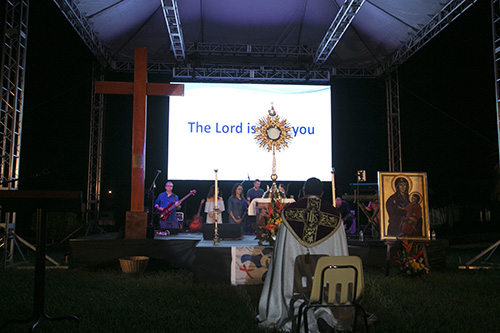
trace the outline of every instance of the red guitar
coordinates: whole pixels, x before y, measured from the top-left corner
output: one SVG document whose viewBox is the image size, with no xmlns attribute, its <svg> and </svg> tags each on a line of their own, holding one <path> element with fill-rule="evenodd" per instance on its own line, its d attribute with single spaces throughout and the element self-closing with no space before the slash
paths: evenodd
<svg viewBox="0 0 500 333">
<path fill-rule="evenodd" d="M 166 221 L 171 214 L 172 214 L 174 209 L 176 208 L 175 203 L 176 202 L 172 202 L 165 208 L 164 208 L 160 216 L 160 219 L 164 221 Z M 190 196 L 196 194 L 196 190 L 191 190 L 188 194 L 181 199 L 180 198 L 179 203 L 181 203 Z"/>
<path fill-rule="evenodd" d="M 202 206 L 205 201 L 205 199 L 202 199 L 197 213 L 193 218 L 193 220 L 189 226 L 191 231 L 195 231 L 201 228 L 202 226 L 202 216 L 200 215 L 201 209 Z"/>
</svg>

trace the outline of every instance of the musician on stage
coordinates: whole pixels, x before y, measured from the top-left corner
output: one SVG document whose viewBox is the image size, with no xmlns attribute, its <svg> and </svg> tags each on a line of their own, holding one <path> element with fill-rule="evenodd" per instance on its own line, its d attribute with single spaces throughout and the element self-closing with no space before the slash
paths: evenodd
<svg viewBox="0 0 500 333">
<path fill-rule="evenodd" d="M 380 204 L 377 199 L 376 201 L 369 201 L 368 206 L 364 206 L 367 211 L 372 213 L 372 219 L 373 223 L 371 226 L 372 236 L 375 238 L 380 238 L 380 214 L 379 210 Z"/>
<path fill-rule="evenodd" d="M 217 220 L 217 223 L 223 223 L 222 216 L 222 212 L 225 211 L 224 201 L 219 195 L 215 193 L 215 185 L 212 185 L 209 190 L 206 200 L 205 207 L 205 212 L 207 215 L 206 223 L 211 224 L 215 223 Z M 217 208 L 218 212 L 215 212 L 215 198 L 217 195 Z"/>
<path fill-rule="evenodd" d="M 241 226 L 243 233 L 245 230 L 245 217 L 248 208 L 247 201 L 243 196 L 243 188 L 241 184 L 234 184 L 231 194 L 227 202 L 228 203 L 229 223 L 235 223 Z"/>
<path fill-rule="evenodd" d="M 261 183 L 259 179 L 255 179 L 254 183 L 253 184 L 254 186 L 247 191 L 247 202 L 249 206 L 251 202 L 251 201 L 256 198 L 262 198 L 264 194 L 264 190 L 260 188 L 260 185 Z"/>
<path fill-rule="evenodd" d="M 261 183 L 259 179 L 255 179 L 253 183 L 253 187 L 248 190 L 247 193 L 247 203 L 248 207 L 249 207 L 252 201 L 257 198 L 262 198 L 264 195 L 264 190 L 260 188 Z M 246 227 L 244 232 L 247 233 L 251 234 L 255 233 L 254 225 L 257 223 L 256 216 L 247 216 L 246 223 Z"/>
<path fill-rule="evenodd" d="M 177 220 L 177 208 L 180 208 L 180 204 L 178 196 L 172 192 L 173 188 L 173 184 L 171 181 L 167 181 L 165 185 L 165 192 L 160 193 L 158 197 L 155 202 L 155 208 L 162 211 L 172 205 L 176 206 L 172 210 L 170 215 L 165 219 L 168 221 Z"/>
<path fill-rule="evenodd" d="M 344 225 L 345 230 L 349 232 L 350 229 L 352 225 L 354 218 L 352 214 L 351 215 L 351 210 L 348 202 L 337 196 L 336 201 L 336 208 L 340 211 Z"/>
</svg>

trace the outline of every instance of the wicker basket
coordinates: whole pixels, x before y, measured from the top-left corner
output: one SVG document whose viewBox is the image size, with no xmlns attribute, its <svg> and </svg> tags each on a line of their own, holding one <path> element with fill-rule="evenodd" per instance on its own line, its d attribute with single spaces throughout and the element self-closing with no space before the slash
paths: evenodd
<svg viewBox="0 0 500 333">
<path fill-rule="evenodd" d="M 143 273 L 146 269 L 148 265 L 149 259 L 149 257 L 143 256 L 130 256 L 128 257 L 120 258 L 119 260 L 121 268 L 124 273 Z"/>
</svg>

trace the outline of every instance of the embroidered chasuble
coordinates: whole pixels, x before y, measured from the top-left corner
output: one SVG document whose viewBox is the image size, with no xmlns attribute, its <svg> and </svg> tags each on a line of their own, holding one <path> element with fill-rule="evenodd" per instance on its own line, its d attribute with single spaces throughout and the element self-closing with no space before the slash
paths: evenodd
<svg viewBox="0 0 500 333">
<path fill-rule="evenodd" d="M 339 211 L 328 202 L 317 199 L 309 198 L 288 205 L 283 212 L 283 221 L 292 234 L 301 245 L 308 247 L 314 247 L 327 239 L 335 233 L 341 224 Z"/>
</svg>

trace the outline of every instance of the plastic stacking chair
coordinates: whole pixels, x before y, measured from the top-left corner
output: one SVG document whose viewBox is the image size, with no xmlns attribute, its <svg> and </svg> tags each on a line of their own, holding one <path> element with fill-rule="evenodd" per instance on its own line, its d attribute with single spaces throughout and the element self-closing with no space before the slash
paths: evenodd
<svg viewBox="0 0 500 333">
<path fill-rule="evenodd" d="M 347 316 L 352 322 L 352 330 L 356 332 L 356 326 L 358 315 L 361 314 L 364 322 L 365 331 L 368 331 L 367 315 L 360 303 L 362 299 L 364 291 L 362 260 L 356 256 L 325 256 L 318 259 L 315 270 L 311 292 L 302 294 L 304 301 L 300 306 L 297 321 L 297 327 L 300 331 L 301 319 L 304 321 L 304 331 L 308 333 L 308 321 L 307 314 L 310 309 L 321 307 L 326 307 L 332 309 L 332 312 L 337 319 L 341 316 Z"/>
<path fill-rule="evenodd" d="M 295 260 L 294 267 L 294 275 L 293 294 L 290 303 L 290 318 L 294 317 L 295 310 L 295 306 L 296 302 L 300 300 L 303 301 L 305 295 L 310 295 L 312 289 L 313 279 L 316 267 L 318 261 L 320 257 L 325 257 L 327 255 L 312 255 L 309 254 L 305 255 L 298 255 Z M 297 323 L 293 320 L 293 331 L 298 331 L 295 325 Z"/>
<path fill-rule="evenodd" d="M 313 279 L 317 263 L 320 257 L 324 257 L 327 255 L 300 255 L 296 257 L 294 265 L 294 277 L 293 294 L 292 299 L 291 308 L 293 308 L 294 302 L 300 299 L 303 299 L 304 294 L 308 295 L 311 294 Z"/>
</svg>

